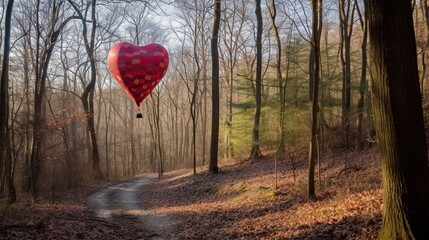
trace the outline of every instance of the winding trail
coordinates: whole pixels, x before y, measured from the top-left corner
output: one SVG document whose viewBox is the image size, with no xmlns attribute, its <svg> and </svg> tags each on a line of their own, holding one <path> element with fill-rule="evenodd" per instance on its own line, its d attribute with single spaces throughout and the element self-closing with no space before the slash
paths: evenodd
<svg viewBox="0 0 429 240">
<path fill-rule="evenodd" d="M 134 223 L 141 224 L 142 230 L 142 239 L 154 240 L 161 239 L 174 239 L 171 236 L 175 229 L 175 223 L 168 215 L 156 215 L 152 211 L 144 209 L 144 195 L 142 196 L 139 191 L 140 188 L 145 185 L 156 179 L 156 175 L 144 175 L 118 184 L 101 189 L 90 195 L 87 200 L 88 209 L 92 210 L 96 217 L 112 221 L 130 220 Z"/>
</svg>

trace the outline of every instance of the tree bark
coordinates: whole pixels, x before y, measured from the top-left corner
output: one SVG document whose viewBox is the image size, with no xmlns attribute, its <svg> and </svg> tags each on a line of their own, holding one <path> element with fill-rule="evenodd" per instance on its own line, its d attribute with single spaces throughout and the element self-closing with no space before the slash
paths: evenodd
<svg viewBox="0 0 429 240">
<path fill-rule="evenodd" d="M 5 184 L 8 190 L 8 204 L 12 203 L 16 201 L 16 193 L 15 188 L 13 183 L 12 168 L 12 160 L 10 152 L 10 143 L 8 126 L 9 112 L 8 88 L 9 84 L 9 66 L 10 46 L 11 24 L 11 20 L 14 0 L 9 0 L 7 4 L 6 12 L 5 25 L 4 46 L 3 53 L 3 61 L 1 77 L 0 92 L 0 162 L 4 163 L 4 170 Z"/>
<path fill-rule="evenodd" d="M 86 116 L 87 126 L 87 130 L 89 133 L 91 144 L 92 174 L 94 179 L 102 179 L 103 177 L 102 172 L 100 166 L 100 159 L 98 147 L 97 138 L 95 127 L 94 114 L 94 94 L 97 75 L 96 63 L 95 54 L 95 35 L 97 26 L 96 17 L 96 0 L 91 1 L 91 23 L 92 23 L 90 36 L 88 37 L 87 21 L 82 13 L 78 8 L 75 3 L 69 0 L 70 5 L 71 4 L 82 21 L 83 29 L 82 33 L 86 51 L 88 55 L 90 62 L 91 76 L 89 84 L 85 88 L 83 93 L 81 99 Z"/>
<path fill-rule="evenodd" d="M 427 80 L 426 78 L 427 66 L 427 51 L 429 48 L 429 9 L 428 0 L 423 0 L 425 1 L 421 1 L 421 6 L 423 13 L 425 21 L 426 31 L 426 43 L 422 56 L 422 68 L 421 87 L 422 97 L 425 101 L 426 100 L 427 90 L 426 84 L 425 84 Z"/>
<path fill-rule="evenodd" d="M 350 147 L 350 125 L 351 93 L 351 39 L 353 30 L 354 12 L 356 7 L 352 6 L 351 0 L 339 0 L 340 24 L 340 34 L 341 40 L 340 44 L 341 52 L 340 52 L 342 68 L 343 79 L 342 94 L 342 125 L 344 132 L 344 137 L 345 147 L 348 151 Z"/>
<path fill-rule="evenodd" d="M 43 108 L 43 104 L 45 92 L 45 87 L 47 78 L 47 74 L 50 61 L 55 45 L 62 30 L 72 19 L 76 19 L 79 17 L 73 16 L 67 18 L 56 28 L 60 16 L 61 5 L 65 2 L 54 3 L 52 14 L 51 26 L 47 41 L 41 55 L 40 48 L 41 48 L 40 41 L 43 37 L 40 35 L 41 31 L 41 27 L 39 21 L 40 1 L 37 1 L 36 5 L 36 27 L 37 31 L 36 42 L 36 54 L 35 85 L 35 93 L 34 110 L 32 147 L 31 151 L 29 184 L 28 182 L 27 190 L 31 191 L 33 199 L 37 197 L 37 189 L 36 185 L 40 172 L 42 142 L 44 137 L 43 128 L 44 117 Z"/>
<path fill-rule="evenodd" d="M 312 30 L 312 41 L 311 41 L 314 57 L 314 79 L 311 98 L 311 137 L 309 154 L 308 171 L 308 190 L 307 195 L 308 199 L 315 199 L 315 193 L 314 172 L 315 164 L 318 154 L 318 135 L 318 102 L 320 74 L 320 41 L 322 25 L 322 0 L 316 0 L 312 2 L 313 19 Z"/>
<path fill-rule="evenodd" d="M 156 98 L 156 102 L 154 101 L 155 106 L 153 106 L 154 116 L 154 124 L 156 129 L 157 141 L 157 149 L 159 160 L 158 164 L 158 168 L 159 176 L 163 176 L 164 170 L 164 161 L 163 157 L 162 138 L 161 130 L 160 111 L 160 93 L 158 90 L 155 96 Z M 151 98 L 153 95 L 155 94 L 151 94 Z M 195 133 L 194 136 L 195 138 Z"/>
<path fill-rule="evenodd" d="M 380 147 L 383 179 L 383 208 L 382 227 L 378 239 L 425 239 L 429 225 L 429 182 L 426 139 L 423 118 L 421 95 L 419 85 L 416 50 L 416 43 L 413 25 L 411 2 L 398 0 L 386 1 L 366 0 L 365 6 L 368 22 L 372 71 L 372 88 L 375 124 Z"/>
<path fill-rule="evenodd" d="M 209 173 L 218 173 L 218 148 L 219 126 L 219 64 L 218 39 L 220 24 L 221 0 L 214 0 L 215 7 L 214 8 L 215 18 L 214 16 L 211 43 L 212 65 L 212 118 L 211 141 L 209 169 Z"/>
<path fill-rule="evenodd" d="M 261 0 L 255 0 L 256 8 L 255 12 L 257 20 L 256 47 L 256 67 L 255 90 L 255 109 L 253 130 L 252 137 L 252 147 L 251 152 L 249 158 L 250 159 L 258 158 L 262 156 L 259 146 L 260 124 L 261 113 L 262 101 L 262 38 L 263 24 L 261 6 Z"/>
<path fill-rule="evenodd" d="M 358 111 L 358 115 L 356 135 L 356 150 L 361 150 L 363 147 L 363 131 L 362 127 L 364 114 L 365 99 L 365 95 L 367 91 L 367 82 L 366 78 L 367 72 L 367 35 L 368 35 L 366 19 L 362 15 L 358 5 L 357 0 L 355 0 L 356 7 L 359 17 L 360 22 L 362 27 L 363 35 L 361 50 L 362 57 L 361 72 L 359 88 L 359 97 L 357 109 Z"/>
<path fill-rule="evenodd" d="M 286 139 L 285 132 L 285 109 L 286 103 L 285 99 L 286 81 L 283 80 L 282 73 L 282 45 L 280 37 L 278 28 L 276 24 L 276 17 L 277 13 L 275 0 L 271 0 L 270 13 L 271 21 L 274 32 L 276 43 L 277 56 L 276 57 L 276 77 L 278 82 L 279 96 L 280 101 L 279 112 L 279 119 L 280 141 L 277 150 L 278 153 L 283 153 L 286 151 L 285 144 L 285 137 Z"/>
</svg>

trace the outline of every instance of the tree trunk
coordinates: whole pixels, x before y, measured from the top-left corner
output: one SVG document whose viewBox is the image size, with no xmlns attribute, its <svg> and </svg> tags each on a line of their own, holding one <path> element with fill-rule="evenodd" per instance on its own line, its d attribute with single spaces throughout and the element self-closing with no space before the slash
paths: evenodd
<svg viewBox="0 0 429 240">
<path fill-rule="evenodd" d="M 342 125 L 344 132 L 344 137 L 345 147 L 348 151 L 350 147 L 350 125 L 351 93 L 351 40 L 353 28 L 354 12 L 355 7 L 351 7 L 351 0 L 343 0 L 339 0 L 340 24 L 340 34 L 341 40 L 340 44 L 341 52 L 340 52 L 342 68 L 343 79 L 342 98 Z"/>
<path fill-rule="evenodd" d="M 219 126 L 219 67 L 218 36 L 220 25 L 221 0 L 214 0 L 215 7 L 214 10 L 215 16 L 213 22 L 213 29 L 211 41 L 212 68 L 212 118 L 211 141 L 209 171 L 211 173 L 218 173 L 218 148 Z"/>
<path fill-rule="evenodd" d="M 154 112 L 155 124 L 157 137 L 157 148 L 159 159 L 158 165 L 159 167 L 158 172 L 159 170 L 159 176 L 163 176 L 164 172 L 164 161 L 163 157 L 162 138 L 161 128 L 160 113 L 160 93 L 161 92 L 157 91 L 156 96 L 156 102 L 154 107 L 154 111 L 156 110 L 156 112 Z M 196 134 L 194 132 L 194 139 Z"/>
<path fill-rule="evenodd" d="M 41 28 L 39 21 L 40 1 L 37 1 L 36 5 L 36 27 L 37 31 L 36 42 L 36 54 L 35 85 L 35 93 L 34 110 L 32 147 L 31 151 L 29 185 L 28 183 L 27 190 L 31 190 L 33 199 L 36 198 L 37 192 L 36 184 L 40 173 L 41 155 L 40 157 L 42 144 L 44 135 L 43 130 L 44 117 L 43 108 L 43 104 L 45 92 L 45 87 L 47 78 L 47 74 L 50 61 L 55 45 L 62 30 L 68 23 L 70 20 L 78 18 L 74 16 L 69 17 L 59 24 L 56 30 L 55 26 L 58 25 L 59 15 L 59 11 L 62 9 L 61 6 L 64 2 L 54 3 L 52 15 L 51 26 L 44 48 L 41 55 L 40 49 L 41 49 L 40 41 L 43 37 L 40 35 L 42 26 Z"/>
<path fill-rule="evenodd" d="M 315 52 L 314 46 L 311 46 L 309 58 L 308 63 L 309 61 L 309 98 L 311 102 L 313 99 L 314 85 L 315 79 L 314 81 L 315 75 L 315 54 L 314 50 Z M 295 106 L 297 107 L 297 99 L 299 87 L 297 82 L 296 98 Z"/>
<path fill-rule="evenodd" d="M 427 62 L 427 51 L 429 48 L 429 41 L 427 40 L 426 43 L 422 57 L 422 71 L 421 84 L 422 88 L 420 89 L 422 93 L 422 97 L 425 101 L 427 96 L 427 88 L 425 82 L 426 82 Z M 423 13 L 425 21 L 426 31 L 426 39 L 428 39 L 429 39 L 429 9 L 428 0 L 423 0 L 425 1 L 421 1 L 421 6 Z M 427 120 L 429 119 L 424 119 Z"/>
<path fill-rule="evenodd" d="M 36 42 L 36 60 L 35 79 L 34 109 L 33 128 L 32 145 L 30 158 L 29 169 L 30 171 L 28 185 L 26 186 L 26 190 L 31 192 L 33 196 L 33 200 L 36 196 L 36 184 L 39 173 L 40 165 L 39 151 L 38 150 L 41 146 L 41 140 L 42 142 L 41 133 L 42 109 L 41 109 L 44 92 L 44 82 L 42 78 L 41 80 L 40 73 L 41 69 L 40 64 L 40 31 L 37 31 Z M 40 0 L 38 0 L 36 4 L 36 29 L 40 29 L 39 18 Z M 39 97 L 42 96 L 42 98 Z"/>
<path fill-rule="evenodd" d="M 102 179 L 103 177 L 102 172 L 100 166 L 100 159 L 98 147 L 97 138 L 95 127 L 94 114 L 94 94 L 97 75 L 96 63 L 95 54 L 95 35 L 97 26 L 96 15 L 96 0 L 90 1 L 91 7 L 91 24 L 92 22 L 90 37 L 88 37 L 87 21 L 82 13 L 78 8 L 75 3 L 69 0 L 69 2 L 73 7 L 81 19 L 83 28 L 82 34 L 85 45 L 85 48 L 90 62 L 91 76 L 89 84 L 85 88 L 81 98 L 84 110 L 86 115 L 87 127 L 91 143 L 91 149 L 92 171 L 92 175 L 94 179 Z"/>
<path fill-rule="evenodd" d="M 9 67 L 10 45 L 11 20 L 14 0 L 9 0 L 7 4 L 5 23 L 5 35 L 4 39 L 3 60 L 0 88 L 0 162 L 4 163 L 4 170 L 5 184 L 8 190 L 8 203 L 12 203 L 16 201 L 16 195 L 15 188 L 13 183 L 12 170 L 12 161 L 9 144 L 10 144 L 8 125 L 9 113 L 8 87 L 9 85 Z"/>
<path fill-rule="evenodd" d="M 359 88 L 359 97 L 357 109 L 358 111 L 358 115 L 356 135 L 356 150 L 361 150 L 363 147 L 363 132 L 362 125 L 364 114 L 365 99 L 365 95 L 367 91 L 367 82 L 366 78 L 367 66 L 367 35 L 368 35 L 366 19 L 362 15 L 358 5 L 357 0 L 355 0 L 360 21 L 362 27 L 363 35 L 361 50 L 362 57 L 361 72 Z"/>
<path fill-rule="evenodd" d="M 262 156 L 259 146 L 260 124 L 261 113 L 262 101 L 262 42 L 263 24 L 261 6 L 261 0 L 255 0 L 256 6 L 255 15 L 256 13 L 257 21 L 256 46 L 256 68 L 255 91 L 255 109 L 253 130 L 252 139 L 252 147 L 251 152 L 249 158 L 250 159 L 258 158 Z"/>
<path fill-rule="evenodd" d="M 130 153 L 131 151 L 130 160 L 130 168 L 129 170 L 130 176 L 134 176 L 136 173 L 136 169 L 137 169 L 136 165 L 137 159 L 136 140 L 134 136 L 137 132 L 135 128 L 134 118 L 134 114 L 135 115 L 133 111 L 128 111 L 130 112 L 129 116 L 126 120 L 129 124 L 127 129 L 130 142 L 129 141 Z M 135 104 L 131 101 L 126 105 L 128 106 L 131 104 Z"/>
<path fill-rule="evenodd" d="M 281 66 L 282 58 L 282 49 L 281 45 L 282 45 L 280 37 L 278 28 L 275 21 L 276 17 L 276 5 L 275 0 L 271 1 L 270 11 L 271 21 L 275 36 L 277 52 L 276 61 L 276 77 L 278 82 L 279 96 L 280 101 L 279 114 L 279 120 L 280 140 L 277 151 L 279 153 L 283 153 L 286 151 L 285 146 L 285 137 L 286 139 L 285 132 L 285 108 L 286 104 L 285 97 L 285 82 L 282 77 L 282 64 Z"/>
<path fill-rule="evenodd" d="M 380 147 L 383 179 L 383 207 L 382 228 L 379 235 L 379 239 L 426 239 L 429 226 L 429 192 L 428 187 L 429 182 L 426 139 L 423 119 L 422 106 L 417 64 L 415 35 L 413 27 L 412 11 L 410 2 L 398 0 L 386 1 L 366 0 L 365 6 L 368 22 L 369 37 L 371 45 L 370 50 L 373 80 L 372 87 L 375 125 Z"/>
<path fill-rule="evenodd" d="M 315 164 L 317 157 L 318 149 L 318 97 L 319 91 L 320 69 L 320 41 L 322 25 L 322 0 L 318 0 L 316 1 L 312 1 L 313 20 L 312 27 L 312 41 L 311 41 L 314 57 L 314 67 L 310 67 L 314 69 L 314 79 L 312 91 L 311 102 L 311 138 L 309 154 L 308 171 L 308 190 L 307 195 L 308 199 L 314 199 L 316 195 L 315 195 L 314 172 Z"/>
<path fill-rule="evenodd" d="M 29 68 L 30 62 L 29 58 L 28 39 L 23 44 L 23 73 L 25 88 L 25 99 L 26 104 L 25 109 L 25 136 L 24 159 L 24 163 L 23 180 L 21 188 L 25 190 L 29 184 L 30 175 L 31 173 L 30 166 L 31 158 L 32 140 L 32 136 L 30 118 L 31 114 L 30 105 L 31 107 L 30 98 L 30 75 Z"/>
<path fill-rule="evenodd" d="M 109 149 L 110 144 L 109 139 L 109 132 L 110 128 L 109 127 L 111 119 L 112 106 L 110 104 L 109 109 L 108 111 L 107 108 L 107 104 L 105 104 L 104 107 L 106 128 L 105 131 L 105 152 L 106 170 L 105 177 L 108 179 L 112 178 L 111 177 L 111 163 L 109 155 Z M 111 94 L 112 90 L 110 89 L 108 90 L 110 90 L 109 94 Z"/>
</svg>

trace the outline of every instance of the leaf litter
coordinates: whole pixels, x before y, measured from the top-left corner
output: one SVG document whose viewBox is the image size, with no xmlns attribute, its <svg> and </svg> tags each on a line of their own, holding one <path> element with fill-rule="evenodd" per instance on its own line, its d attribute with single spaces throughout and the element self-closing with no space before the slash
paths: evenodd
<svg viewBox="0 0 429 240">
<path fill-rule="evenodd" d="M 174 233 L 170 233 L 166 239 L 375 239 L 381 225 L 382 192 L 381 185 L 381 173 L 377 150 L 371 149 L 364 152 L 347 154 L 348 165 L 357 167 L 344 171 L 344 153 L 326 156 L 321 161 L 321 182 L 316 179 L 316 191 L 317 197 L 315 201 L 307 201 L 306 196 L 307 175 L 305 154 L 295 157 L 295 180 L 291 161 L 285 155 L 278 163 L 278 188 L 275 190 L 274 158 L 267 157 L 238 164 L 225 164 L 220 166 L 220 173 L 215 175 L 207 174 L 204 170 L 194 176 L 191 170 L 178 170 L 167 173 L 162 177 L 143 186 L 140 190 L 143 209 L 155 216 L 160 216 L 157 221 L 160 226 L 173 219 L 176 225 Z M 44 196 L 35 203 L 24 199 L 0 213 L 0 239 L 158 239 L 147 235 L 147 229 L 134 219 L 119 218 L 112 221 L 96 217 L 92 210 L 86 206 L 86 198 L 90 193 L 104 186 L 97 183 L 90 188 L 79 188 L 57 194 L 55 204 L 50 203 L 48 196 Z"/>
<path fill-rule="evenodd" d="M 316 179 L 316 191 L 317 197 L 315 201 L 306 201 L 307 171 L 305 165 L 306 156 L 302 154 L 300 167 L 296 169 L 296 182 L 294 180 L 291 162 L 286 159 L 278 163 L 278 189 L 275 188 L 274 158 L 266 158 L 250 161 L 240 164 L 222 165 L 220 174 L 214 175 L 203 172 L 194 176 L 190 171 L 176 171 L 168 173 L 159 180 L 143 187 L 142 192 L 145 196 L 145 207 L 159 214 L 170 215 L 179 220 L 178 231 L 173 235 L 174 239 L 367 239 L 375 239 L 380 228 L 382 199 L 381 178 L 380 167 L 376 150 L 373 149 L 358 153 L 348 153 L 347 159 L 350 166 L 356 166 L 344 171 L 344 153 L 325 157 L 322 161 L 321 170 L 321 183 Z"/>
</svg>

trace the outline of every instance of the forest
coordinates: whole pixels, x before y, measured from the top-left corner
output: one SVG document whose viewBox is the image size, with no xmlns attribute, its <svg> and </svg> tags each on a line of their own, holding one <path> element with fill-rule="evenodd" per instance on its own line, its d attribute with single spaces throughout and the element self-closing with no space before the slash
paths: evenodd
<svg viewBox="0 0 429 240">
<path fill-rule="evenodd" d="M 0 91 L 0 239 L 344 239 L 426 239 L 429 225 L 429 176 L 427 146 L 428 102 L 429 1 L 425 0 L 309 0 L 90 0 L 1 0 L 0 27 L 1 84 Z M 169 53 L 169 67 L 164 77 L 138 107 L 115 79 L 108 66 L 109 52 L 115 44 L 124 42 L 139 46 L 151 43 L 161 44 Z"/>
</svg>

